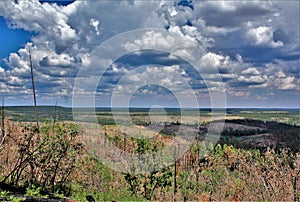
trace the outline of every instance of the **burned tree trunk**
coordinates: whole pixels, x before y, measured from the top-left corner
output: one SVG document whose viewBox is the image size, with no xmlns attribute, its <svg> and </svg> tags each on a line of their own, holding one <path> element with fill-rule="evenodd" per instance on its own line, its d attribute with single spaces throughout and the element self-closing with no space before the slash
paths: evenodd
<svg viewBox="0 0 300 202">
<path fill-rule="evenodd" d="M 1 118 L 2 122 L 1 120 L 2 126 L 2 139 L 4 139 L 5 135 L 5 121 L 4 106 L 4 97 L 2 100 L 1 114 Z"/>
<path fill-rule="evenodd" d="M 31 54 L 30 47 L 29 50 L 29 56 L 30 64 L 31 74 L 32 86 L 34 101 L 35 114 L 36 118 L 36 124 L 38 135 L 37 140 L 40 141 L 39 126 L 39 122 L 38 111 L 36 99 L 35 83 L 34 80 L 33 67 Z"/>
<path fill-rule="evenodd" d="M 4 112 L 5 114 L 4 109 L 4 97 L 2 100 L 1 115 L 1 133 L 0 146 L 4 143 L 6 135 L 5 132 L 5 116 Z"/>
</svg>

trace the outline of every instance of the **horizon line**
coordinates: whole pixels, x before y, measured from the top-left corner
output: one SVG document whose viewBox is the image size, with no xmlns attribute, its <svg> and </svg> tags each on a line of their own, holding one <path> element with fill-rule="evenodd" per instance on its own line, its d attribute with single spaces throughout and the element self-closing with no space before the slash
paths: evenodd
<svg viewBox="0 0 300 202">
<path fill-rule="evenodd" d="M 233 106 L 227 107 L 188 107 L 181 107 L 169 106 L 167 107 L 163 107 L 161 108 L 168 109 L 299 109 L 300 111 L 300 107 L 280 107 L 276 106 L 272 107 L 255 106 L 247 107 L 238 107 Z M 52 105 L 40 105 L 37 107 L 53 107 L 68 108 L 70 109 L 75 108 L 79 109 L 83 108 L 87 109 L 94 108 L 99 108 L 122 109 L 130 108 L 135 109 L 146 109 L 155 108 L 159 109 L 161 107 L 153 107 L 149 106 L 145 107 L 139 106 L 128 106 L 130 107 L 120 106 L 115 107 L 107 106 L 102 106 L 90 107 L 86 106 L 80 107 L 67 106 L 63 106 L 57 105 L 58 106 Z M 35 107 L 32 105 L 4 105 L 4 107 Z"/>
</svg>

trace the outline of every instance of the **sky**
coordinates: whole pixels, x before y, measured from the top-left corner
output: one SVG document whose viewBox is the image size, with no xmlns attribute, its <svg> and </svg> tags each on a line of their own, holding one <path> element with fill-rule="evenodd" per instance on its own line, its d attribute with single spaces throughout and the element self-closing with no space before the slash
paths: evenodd
<svg viewBox="0 0 300 202">
<path fill-rule="evenodd" d="M 32 63 L 34 71 L 38 105 L 82 106 L 145 107 L 236 107 L 300 108 L 300 52 L 299 33 L 300 5 L 299 1 L 167 1 L 163 0 L 135 1 L 56 1 L 20 0 L 18 1 L 0 1 L 0 95 L 5 101 L 5 105 L 33 105 L 29 57 L 29 48 L 31 51 Z"/>
</svg>

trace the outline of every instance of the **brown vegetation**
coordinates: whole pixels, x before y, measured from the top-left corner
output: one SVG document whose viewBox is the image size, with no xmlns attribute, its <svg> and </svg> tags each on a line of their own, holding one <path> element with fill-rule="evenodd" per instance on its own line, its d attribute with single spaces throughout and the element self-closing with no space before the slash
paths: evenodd
<svg viewBox="0 0 300 202">
<path fill-rule="evenodd" d="M 78 134 L 86 132 L 77 125 L 64 123 L 48 124 L 43 124 L 40 129 L 41 135 L 41 141 L 37 143 L 35 127 L 21 125 L 10 122 L 5 123 L 6 138 L 0 146 L 0 174 L 1 178 L 0 189 L 4 190 L 4 185 L 10 187 L 17 187 L 16 191 L 23 192 L 33 185 L 40 188 L 45 194 L 54 193 L 60 193 L 81 200 L 85 200 L 85 196 L 90 195 L 95 197 L 96 201 L 109 200 L 132 200 L 141 199 L 163 201 L 182 201 L 186 200 L 211 201 L 299 201 L 300 193 L 300 154 L 287 148 L 278 150 L 268 149 L 266 151 L 238 149 L 227 145 L 221 145 L 213 146 L 205 143 L 199 139 L 195 139 L 189 150 L 171 166 L 146 174 L 137 174 L 119 173 L 109 169 L 99 162 L 85 150 L 90 151 L 79 139 Z M 173 136 L 158 134 L 150 140 L 140 140 L 136 138 L 126 138 L 126 134 L 113 126 L 109 126 L 103 131 L 110 142 L 122 150 L 132 153 L 146 154 L 159 150 L 167 145 Z M 158 162 L 154 160 L 151 165 L 155 167 Z"/>
</svg>

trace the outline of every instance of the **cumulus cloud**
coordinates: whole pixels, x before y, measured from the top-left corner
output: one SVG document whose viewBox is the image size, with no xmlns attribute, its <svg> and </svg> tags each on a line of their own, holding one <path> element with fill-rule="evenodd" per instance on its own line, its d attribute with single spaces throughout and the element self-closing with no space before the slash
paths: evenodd
<svg viewBox="0 0 300 202">
<path fill-rule="evenodd" d="M 41 3 L 37 0 L 31 1 L 0 1 L 0 13 L 7 21 L 11 29 L 24 29 L 33 33 L 30 44 L 28 43 L 16 53 L 12 53 L 5 60 L 6 68 L 0 68 L 0 84 L 2 93 L 13 94 L 23 93 L 30 94 L 30 82 L 29 49 L 31 49 L 33 65 L 37 83 L 37 88 L 44 100 L 51 99 L 47 93 L 52 93 L 63 99 L 70 97 L 76 75 L 81 68 L 88 68 L 92 69 L 87 76 L 86 86 L 91 82 L 99 82 L 92 76 L 105 72 L 99 93 L 108 93 L 110 88 L 117 82 L 120 77 L 126 75 L 122 81 L 124 85 L 119 86 L 119 92 L 130 90 L 128 86 L 150 80 L 169 86 L 173 91 L 185 93 L 190 92 L 182 87 L 183 81 L 200 91 L 208 87 L 217 91 L 225 89 L 229 96 L 242 97 L 254 96 L 253 88 L 271 88 L 283 91 L 296 91 L 299 84 L 298 60 L 299 56 L 299 44 L 295 43 L 298 36 L 299 14 L 299 2 L 291 2 L 287 3 L 263 1 L 196 1 L 189 3 L 151 0 L 152 1 L 76 1 L 66 6 L 60 6 L 48 3 Z M 165 49 L 172 50 L 172 54 L 166 54 L 158 53 L 152 60 L 147 58 L 149 62 L 163 63 L 163 67 L 153 66 L 145 67 L 144 71 L 132 71 L 128 66 L 142 64 L 145 57 L 138 58 L 138 52 L 122 64 L 113 64 L 111 55 L 124 51 L 137 51 L 145 47 L 155 49 Z M 99 53 L 99 45 L 106 40 L 119 34 L 128 31 L 143 28 L 156 28 L 165 29 L 165 34 L 151 30 L 140 36 L 132 36 L 128 38 L 128 42 L 111 47 L 106 47 L 106 55 Z M 191 70 L 182 64 L 177 57 L 198 62 L 194 68 L 203 75 L 205 82 Z M 211 69 L 216 69 L 219 74 L 215 74 Z M 202 52 L 197 51 L 200 47 L 204 47 Z M 168 76 L 175 72 L 173 76 Z"/>
<path fill-rule="evenodd" d="M 178 65 L 164 66 L 158 66 L 146 65 L 148 66 L 143 66 L 130 70 L 122 70 L 125 74 L 120 78 L 118 74 L 114 75 L 110 75 L 109 81 L 114 85 L 118 87 L 115 89 L 111 88 L 112 91 L 117 90 L 113 92 L 119 94 L 126 93 L 124 94 L 133 93 L 139 88 L 149 85 L 158 85 L 166 88 L 173 92 L 184 92 L 182 91 L 187 90 L 192 88 L 189 83 L 189 78 L 182 77 L 180 73 L 182 69 Z M 116 79 L 112 79 L 113 76 Z M 114 80 L 117 82 L 112 82 Z M 126 68 L 121 69 L 127 69 Z"/>
<path fill-rule="evenodd" d="M 224 67 L 228 66 L 229 62 L 229 56 L 217 55 L 219 54 L 212 53 L 210 52 L 206 54 L 201 58 L 201 63 L 203 66 L 207 68 L 212 67 Z"/>
<path fill-rule="evenodd" d="M 241 74 L 249 75 L 253 75 L 256 76 L 260 74 L 260 72 L 254 67 L 250 67 L 252 68 L 248 68 L 242 71 Z"/>
<path fill-rule="evenodd" d="M 239 76 L 238 79 L 239 82 L 243 82 L 248 83 L 253 85 L 258 84 L 260 84 L 264 82 L 266 80 L 261 76 L 251 76 L 247 77 L 243 76 Z"/>
<path fill-rule="evenodd" d="M 262 26 L 255 28 L 251 28 L 247 33 L 247 35 L 250 39 L 254 45 L 264 45 L 272 48 L 276 48 L 284 46 L 283 42 L 281 41 L 274 41 L 273 32 L 273 31 L 271 27 Z"/>
<path fill-rule="evenodd" d="M 40 65 L 43 66 L 69 66 L 74 62 L 74 58 L 67 54 L 58 54 L 60 55 L 56 55 L 48 56 L 44 57 L 40 62 Z"/>
<path fill-rule="evenodd" d="M 32 38 L 32 44 L 27 44 L 25 49 L 20 49 L 18 53 L 12 53 L 5 63 L 10 67 L 6 72 L 11 81 L 8 85 L 14 85 L 21 82 L 18 80 L 30 76 L 29 71 L 29 65 L 28 48 L 31 47 L 32 53 L 33 64 L 36 75 L 36 80 L 44 81 L 44 84 L 39 83 L 39 86 L 51 86 L 50 82 L 56 79 L 63 81 L 61 84 L 57 82 L 56 88 L 66 89 L 71 87 L 70 92 L 72 88 L 72 77 L 76 76 L 78 69 L 82 66 L 87 66 L 91 64 L 89 56 L 89 52 L 107 38 L 124 31 L 145 26 L 151 26 L 158 27 L 159 22 L 155 9 L 158 3 L 136 3 L 132 4 L 129 2 L 90 2 L 78 1 L 66 6 L 59 6 L 55 4 L 44 3 L 37 1 L 18 1 L 20 2 L 4 1 L 0 2 L 0 7 L 1 15 L 6 18 L 10 27 L 14 29 L 20 28 L 37 33 Z M 131 16 L 134 12 L 136 16 Z M 147 10 L 148 14 L 144 15 Z M 113 20 L 111 16 L 115 16 Z M 123 18 L 127 15 L 127 19 Z"/>
<path fill-rule="evenodd" d="M 195 56 L 193 52 L 194 50 L 199 48 L 198 47 L 197 40 L 194 38 L 183 34 L 178 26 L 176 26 L 171 28 L 169 33 L 165 33 L 153 31 L 146 32 L 142 37 L 137 39 L 132 42 L 127 42 L 124 46 L 125 50 L 136 50 L 143 49 L 146 47 L 151 49 L 164 50 L 168 50 L 173 51 L 170 53 L 177 55 L 177 56 L 193 60 L 194 56 Z"/>
<path fill-rule="evenodd" d="M 293 76 L 290 76 L 286 75 L 283 71 L 279 71 L 278 74 L 270 76 L 269 85 L 272 86 L 276 87 L 281 90 L 294 90 L 298 89 L 299 92 L 299 79 L 297 83 L 297 79 Z"/>
<path fill-rule="evenodd" d="M 265 1 L 224 1 L 207 1 L 202 4 L 200 4 L 195 8 L 199 8 L 199 14 L 205 21 L 207 26 L 224 27 L 237 27 L 246 22 L 258 20 L 258 19 L 271 13 L 273 9 L 269 2 Z"/>
<path fill-rule="evenodd" d="M 36 1 L 18 1 L 17 3 L 10 1 L 2 1 L 0 4 L 0 10 L 2 14 L 9 21 L 8 25 L 12 28 L 20 28 L 37 33 L 37 34 L 32 40 L 38 45 L 46 42 L 55 47 L 58 51 L 62 52 L 69 47 L 73 46 L 77 39 L 76 31 L 68 24 L 68 15 L 73 12 L 76 8 L 76 4 L 69 6 L 66 10 L 56 4 L 52 4 L 44 3 L 42 5 L 39 1 L 35 0 Z"/>
</svg>

